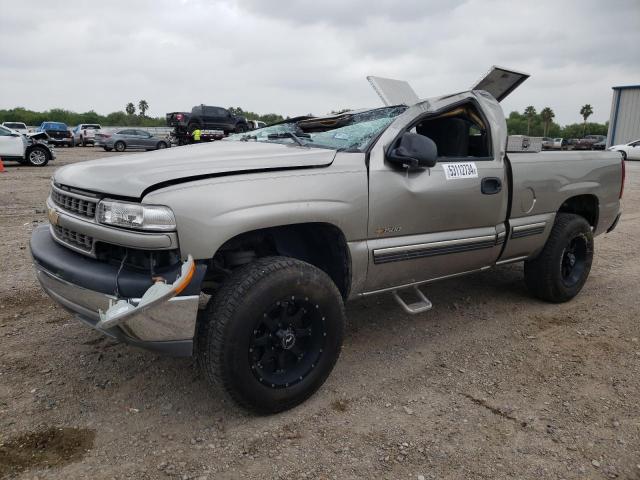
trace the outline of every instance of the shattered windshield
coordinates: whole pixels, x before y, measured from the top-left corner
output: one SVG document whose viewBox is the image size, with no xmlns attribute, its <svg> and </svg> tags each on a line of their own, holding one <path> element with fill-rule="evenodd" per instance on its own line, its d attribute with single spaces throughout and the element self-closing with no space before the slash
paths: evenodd
<svg viewBox="0 0 640 480">
<path fill-rule="evenodd" d="M 366 149 L 370 142 L 380 134 L 395 118 L 406 110 L 407 106 L 394 106 L 369 110 L 348 112 L 331 117 L 313 118 L 303 120 L 296 122 L 280 124 L 266 127 L 246 133 L 231 135 L 225 140 L 236 141 L 254 141 L 274 143 L 297 144 L 301 146 L 353 151 L 362 151 Z"/>
</svg>

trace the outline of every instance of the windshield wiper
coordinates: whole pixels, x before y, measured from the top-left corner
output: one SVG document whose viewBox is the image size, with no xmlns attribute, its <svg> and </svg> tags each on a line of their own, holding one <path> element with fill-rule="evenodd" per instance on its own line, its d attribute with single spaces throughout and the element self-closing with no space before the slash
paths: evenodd
<svg viewBox="0 0 640 480">
<path fill-rule="evenodd" d="M 269 134 L 267 138 L 271 140 L 276 139 L 290 138 L 300 146 L 304 146 L 305 145 L 302 141 L 298 136 L 291 132 L 279 132 L 281 133 L 277 133 Z M 310 137 L 308 140 L 311 141 Z"/>
</svg>

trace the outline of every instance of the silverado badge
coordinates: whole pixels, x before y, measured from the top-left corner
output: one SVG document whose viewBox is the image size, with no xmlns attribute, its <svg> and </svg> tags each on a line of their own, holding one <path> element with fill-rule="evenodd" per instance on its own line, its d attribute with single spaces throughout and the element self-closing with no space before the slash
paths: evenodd
<svg viewBox="0 0 640 480">
<path fill-rule="evenodd" d="M 59 218 L 59 213 L 53 208 L 48 208 L 48 218 L 51 224 L 55 226 L 57 226 Z"/>
</svg>

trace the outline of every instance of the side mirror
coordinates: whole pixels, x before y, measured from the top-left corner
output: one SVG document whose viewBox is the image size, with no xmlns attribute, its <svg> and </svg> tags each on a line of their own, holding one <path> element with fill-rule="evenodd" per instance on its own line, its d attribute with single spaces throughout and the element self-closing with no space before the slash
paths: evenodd
<svg viewBox="0 0 640 480">
<path fill-rule="evenodd" d="M 397 143 L 397 146 L 392 149 L 387 156 L 387 160 L 391 163 L 399 165 L 408 168 L 423 168 L 432 167 L 436 165 L 438 155 L 437 150 L 437 146 L 433 140 L 425 136 L 414 133 L 406 132 L 400 138 Z"/>
<path fill-rule="evenodd" d="M 10 135 L 10 136 L 15 137 L 19 137 L 22 135 L 18 133 L 13 133 L 13 131 Z"/>
</svg>

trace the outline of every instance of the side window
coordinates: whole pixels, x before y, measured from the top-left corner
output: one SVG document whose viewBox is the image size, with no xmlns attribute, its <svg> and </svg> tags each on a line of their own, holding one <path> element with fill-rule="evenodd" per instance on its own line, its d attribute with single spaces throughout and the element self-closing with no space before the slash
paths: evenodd
<svg viewBox="0 0 640 480">
<path fill-rule="evenodd" d="M 488 129 L 474 106 L 470 105 L 459 106 L 434 118 L 427 118 L 419 122 L 415 127 L 415 133 L 429 137 L 437 144 L 439 161 L 465 161 L 469 159 L 480 160 L 492 160 Z"/>
<path fill-rule="evenodd" d="M 118 132 L 119 135 L 133 135 L 134 133 L 134 131 L 132 130 L 123 130 Z"/>
<path fill-rule="evenodd" d="M 216 116 L 222 117 L 226 117 L 228 116 L 228 112 L 226 109 L 220 108 L 216 108 Z"/>
</svg>

